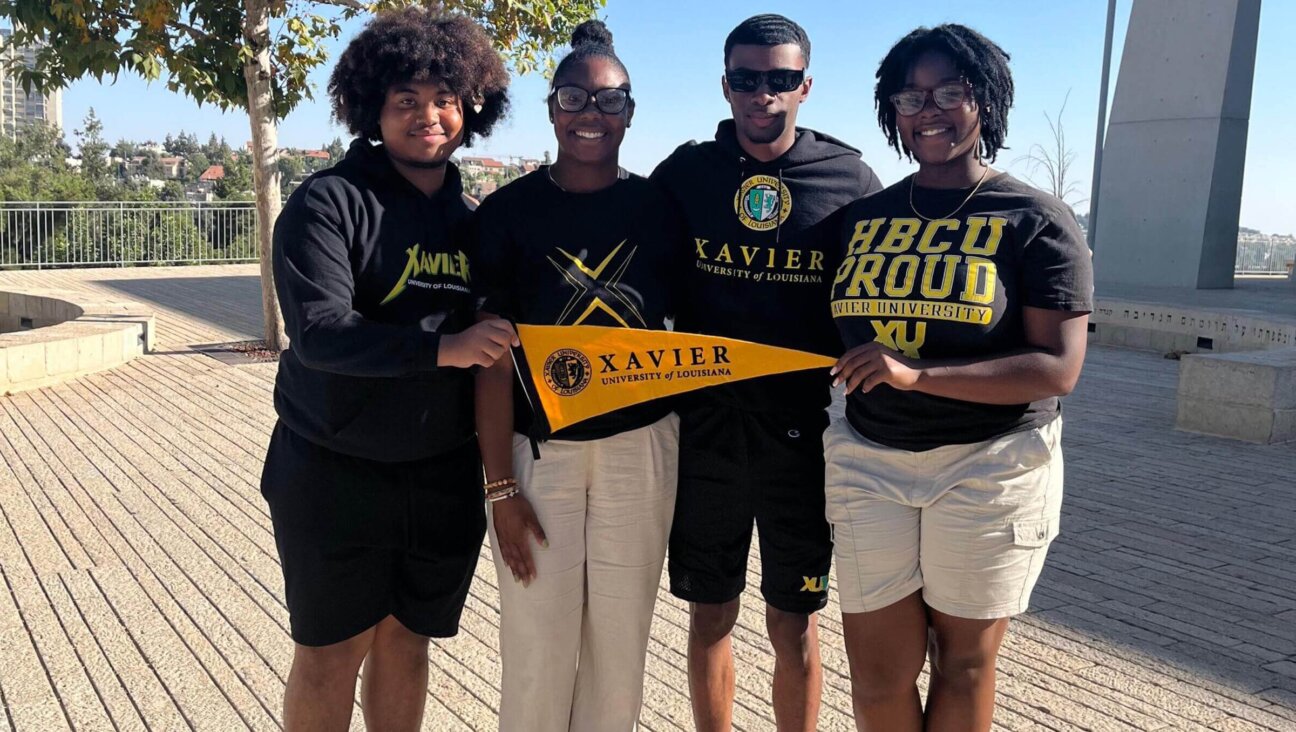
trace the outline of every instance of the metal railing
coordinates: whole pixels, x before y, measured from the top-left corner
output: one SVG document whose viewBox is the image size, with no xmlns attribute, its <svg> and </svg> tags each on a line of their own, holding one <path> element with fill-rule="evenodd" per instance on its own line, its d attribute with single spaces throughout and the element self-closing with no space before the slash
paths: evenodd
<svg viewBox="0 0 1296 732">
<path fill-rule="evenodd" d="M 0 202 L 0 269 L 41 268 L 68 266 L 115 266 L 254 262 L 258 257 L 255 204 L 248 202 L 40 202 Z"/>
<path fill-rule="evenodd" d="M 172 202 L 150 201 L 96 202 L 38 202 L 0 202 L 0 269 L 102 266 L 119 266 L 257 262 L 256 204 L 249 202 Z M 1250 237 L 1239 239 L 1235 267 L 1236 274 L 1285 274 L 1296 255 L 1296 244 L 1287 237 Z"/>
<path fill-rule="evenodd" d="M 1296 243 L 1290 236 L 1252 235 L 1244 239 L 1239 238 L 1235 262 L 1235 274 L 1249 274 L 1286 275 L 1290 270 L 1291 264 L 1296 257 Z"/>
</svg>

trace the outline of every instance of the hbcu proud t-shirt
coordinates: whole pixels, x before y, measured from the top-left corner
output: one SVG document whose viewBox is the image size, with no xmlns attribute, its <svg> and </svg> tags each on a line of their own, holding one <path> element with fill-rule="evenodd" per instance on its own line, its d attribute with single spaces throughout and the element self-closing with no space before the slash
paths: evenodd
<svg viewBox="0 0 1296 732">
<path fill-rule="evenodd" d="M 930 218 L 955 210 L 971 191 L 913 188 L 910 206 L 910 177 L 844 210 L 841 263 L 833 281 L 831 311 L 847 348 L 874 341 L 914 359 L 942 359 L 992 356 L 1025 346 L 1022 307 L 1082 312 L 1093 311 L 1092 258 L 1072 212 L 1064 203 L 1004 173 L 985 181 L 978 192 L 952 217 L 926 221 L 915 210 Z M 880 385 L 866 394 L 856 391 L 847 398 L 846 415 L 851 425 L 866 438 L 891 447 L 917 452 L 948 444 L 967 444 L 1046 424 L 1058 415 L 1061 402 L 1055 397 L 1018 405 L 979 404 Z"/>
<path fill-rule="evenodd" d="M 482 310 L 528 325 L 583 325 L 664 330 L 664 318 L 671 312 L 671 286 L 681 258 L 683 231 L 671 202 L 647 179 L 630 173 L 606 189 L 587 193 L 570 193 L 557 188 L 544 167 L 508 184 L 484 200 L 473 217 L 478 251 L 477 271 L 480 293 L 485 296 Z M 672 404 L 659 398 L 578 423 L 550 435 L 551 439 L 570 440 L 598 439 L 651 424 L 669 413 Z M 515 431 L 531 435 L 533 426 L 527 395 L 515 388 Z"/>
</svg>

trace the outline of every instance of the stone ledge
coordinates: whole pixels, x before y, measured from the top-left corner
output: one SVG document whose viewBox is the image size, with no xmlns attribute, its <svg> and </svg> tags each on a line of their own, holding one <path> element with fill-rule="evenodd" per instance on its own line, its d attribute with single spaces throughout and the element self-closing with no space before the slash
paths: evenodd
<svg viewBox="0 0 1296 732">
<path fill-rule="evenodd" d="M 1217 353 L 1273 349 L 1296 348 L 1296 318 L 1257 310 L 1226 309 L 1212 310 L 1175 305 L 1098 297 L 1090 321 L 1094 328 L 1090 341 L 1114 346 L 1165 352 L 1176 351 L 1187 353 L 1206 351 Z"/>
<path fill-rule="evenodd" d="M 1176 429 L 1267 444 L 1296 440 L 1296 317 L 1258 310 L 1193 308 L 1189 306 L 1099 297 L 1091 320 L 1090 341 L 1125 348 L 1180 354 Z"/>
<path fill-rule="evenodd" d="M 0 394 L 9 394 L 59 383 L 91 373 L 115 367 L 154 349 L 154 314 L 140 303 L 107 299 L 80 292 L 12 288 L 0 293 L 0 328 L 9 332 L 0 332 Z"/>
<path fill-rule="evenodd" d="M 1181 358 L 1176 429 L 1239 439 L 1266 444 L 1296 440 L 1296 348 L 1225 354 L 1189 354 Z"/>
</svg>

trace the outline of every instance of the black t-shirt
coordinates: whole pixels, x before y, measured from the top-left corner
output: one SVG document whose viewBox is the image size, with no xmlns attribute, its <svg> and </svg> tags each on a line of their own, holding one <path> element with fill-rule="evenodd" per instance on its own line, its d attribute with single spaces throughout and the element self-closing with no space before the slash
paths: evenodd
<svg viewBox="0 0 1296 732">
<path fill-rule="evenodd" d="M 630 173 L 605 190 L 588 193 L 568 193 L 555 186 L 544 167 L 501 188 L 482 202 L 474 217 L 478 249 L 477 282 L 485 299 L 482 309 L 525 325 L 587 325 L 661 330 L 671 310 L 670 286 L 681 257 L 683 231 L 670 201 L 648 179 Z M 671 411 L 667 400 L 655 400 L 587 420 L 554 433 L 552 439 L 595 440 L 651 424 Z M 528 396 L 519 389 L 515 395 L 515 430 L 534 434 Z"/>
<path fill-rule="evenodd" d="M 1072 211 L 1059 200 L 1004 173 L 991 179 L 954 215 L 932 221 L 919 218 L 941 216 L 958 208 L 972 189 L 942 190 L 913 187 L 910 203 L 910 177 L 846 208 L 841 239 L 844 259 L 834 278 L 832 313 L 847 349 L 873 340 L 915 359 L 986 357 L 1025 346 L 1022 307 L 1091 313 L 1093 305 L 1092 258 Z M 879 385 L 866 394 L 856 391 L 849 396 L 845 414 L 854 428 L 871 441 L 917 452 L 948 444 L 967 444 L 1046 424 L 1058 415 L 1061 402 L 1055 397 L 1018 405 L 980 404 Z"/>
</svg>

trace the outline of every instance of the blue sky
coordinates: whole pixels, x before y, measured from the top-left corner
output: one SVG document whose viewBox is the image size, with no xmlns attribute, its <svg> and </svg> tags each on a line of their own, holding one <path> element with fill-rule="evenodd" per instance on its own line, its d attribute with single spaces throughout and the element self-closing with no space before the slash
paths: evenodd
<svg viewBox="0 0 1296 732">
<path fill-rule="evenodd" d="M 813 43 L 811 70 L 815 82 L 810 99 L 801 109 L 800 124 L 828 132 L 859 148 L 887 184 L 912 170 L 885 145 L 873 115 L 872 90 L 877 63 L 892 43 L 914 27 L 955 20 L 977 28 L 1010 52 L 1017 91 L 1007 142 L 1011 149 L 1001 153 L 998 165 L 1024 177 L 1024 164 L 1015 161 L 1034 144 L 1052 141 L 1044 113 L 1055 115 L 1070 91 L 1063 122 L 1075 159 L 1074 176 L 1088 199 L 1099 89 L 1106 0 L 1043 2 L 1036 0 L 928 0 L 922 3 L 836 2 L 699 2 L 695 0 L 610 0 L 602 15 L 614 32 L 617 51 L 630 71 L 639 111 L 622 149 L 622 165 L 644 174 L 682 141 L 712 137 L 716 121 L 729 114 L 719 89 L 724 36 L 741 19 L 760 12 L 781 12 L 805 26 Z M 1296 233 L 1296 158 L 1290 133 L 1296 98 L 1288 92 L 1296 72 L 1296 49 L 1281 31 L 1296 28 L 1296 1 L 1268 0 L 1262 7 L 1241 223 L 1272 233 Z M 90 107 L 103 119 L 107 139 L 158 139 L 183 129 L 205 138 L 212 130 L 237 146 L 250 138 L 245 115 L 197 107 L 191 99 L 168 92 L 163 85 L 124 76 L 113 86 L 83 79 L 64 92 L 64 128 L 76 129 Z M 472 154 L 539 156 L 556 148 L 544 109 L 545 81 L 537 75 L 517 79 L 512 87 L 513 115 L 492 138 L 478 143 Z M 325 101 L 306 102 L 280 124 L 281 146 L 311 147 L 346 134 L 331 121 Z M 1131 0 L 1118 2 L 1113 91 Z M 359 28 L 358 22 L 348 25 L 332 57 Z M 314 75 L 320 98 L 331 64 Z"/>
</svg>

